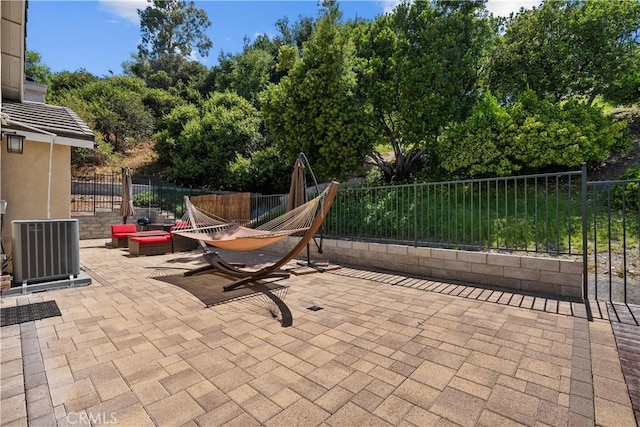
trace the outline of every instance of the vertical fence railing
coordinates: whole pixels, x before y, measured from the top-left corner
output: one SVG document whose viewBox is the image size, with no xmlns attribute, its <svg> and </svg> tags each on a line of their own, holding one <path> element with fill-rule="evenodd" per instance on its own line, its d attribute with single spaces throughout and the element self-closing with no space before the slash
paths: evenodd
<svg viewBox="0 0 640 427">
<path fill-rule="evenodd" d="M 71 181 L 71 213 L 91 213 L 115 211 L 119 209 L 121 203 L 122 185 L 120 173 L 113 172 L 109 174 L 95 174 L 83 176 L 73 177 Z M 157 176 L 147 175 L 133 175 L 132 180 L 134 204 L 135 208 L 146 208 L 149 215 L 156 210 L 176 218 L 180 218 L 184 212 L 184 195 L 202 194 L 209 193 L 209 191 L 182 187 L 172 183 L 167 183 Z"/>
<path fill-rule="evenodd" d="M 86 176 L 73 177 L 71 181 L 71 212 L 85 212 L 94 214 L 101 211 L 112 211 L 118 208 L 121 197 L 121 178 L 119 174 L 94 174 Z"/>
<path fill-rule="evenodd" d="M 361 188 L 343 188 L 337 193 L 335 202 L 324 224 L 324 235 L 331 238 L 461 249 L 511 251 L 540 254 L 581 256 L 583 261 L 584 295 L 594 298 L 640 303 L 640 180 L 588 182 L 586 166 L 581 171 L 496 178 Z M 121 197 L 121 175 L 117 173 L 72 178 L 72 211 L 93 213 L 119 209 Z M 208 193 L 201 190 L 189 189 L 165 182 L 156 176 L 137 175 L 133 177 L 134 205 L 139 208 L 156 209 L 180 218 L 184 211 L 184 195 Z M 283 214 L 288 194 L 271 195 L 251 194 L 251 220 L 255 225 Z"/>
<path fill-rule="evenodd" d="M 581 202 L 582 230 L 583 258 L 582 256 L 583 264 L 583 298 L 587 299 L 588 291 L 588 218 L 588 192 L 587 171 L 586 164 L 583 164 L 581 171 Z"/>
<path fill-rule="evenodd" d="M 563 173 L 530 175 L 525 176 L 389 186 L 382 187 L 341 189 L 326 222 L 327 235 L 339 238 L 464 249 L 483 249 L 580 255 L 585 244 L 581 239 L 581 181 L 584 181 L 581 171 Z"/>
<path fill-rule="evenodd" d="M 251 202 L 251 221 L 253 225 L 258 225 L 266 222 L 284 213 L 286 209 L 288 194 L 265 195 L 256 193 L 252 193 L 250 198 Z"/>
<path fill-rule="evenodd" d="M 587 224 L 585 236 L 589 243 L 589 253 L 584 268 L 589 270 L 585 277 L 589 280 L 585 282 L 588 297 L 636 304 L 640 302 L 640 180 L 616 180 L 587 182 L 588 209 L 584 220 Z"/>
</svg>

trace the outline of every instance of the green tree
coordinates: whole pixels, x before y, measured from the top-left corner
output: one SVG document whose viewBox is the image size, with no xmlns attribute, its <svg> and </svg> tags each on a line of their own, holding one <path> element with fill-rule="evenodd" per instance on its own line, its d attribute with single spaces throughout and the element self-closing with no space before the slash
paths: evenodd
<svg viewBox="0 0 640 427">
<path fill-rule="evenodd" d="M 178 156 L 178 152 L 181 135 L 186 124 L 192 120 L 198 120 L 200 115 L 199 108 L 192 104 L 178 105 L 163 117 L 158 125 L 157 132 L 155 136 L 156 142 L 155 150 L 158 156 L 158 161 L 159 165 L 167 170 L 172 174 L 171 170 L 174 158 Z"/>
<path fill-rule="evenodd" d="M 222 52 L 219 56 L 218 64 L 210 69 L 200 89 L 203 95 L 216 91 L 234 90 L 242 96 L 251 101 L 255 106 L 259 105 L 258 93 L 265 89 L 265 84 L 269 82 L 277 84 L 283 76 L 287 74 L 290 67 L 281 67 L 280 54 L 283 49 L 292 54 L 292 59 L 301 56 L 303 44 L 310 39 L 314 22 L 312 18 L 300 16 L 292 25 L 287 17 L 277 20 L 275 24 L 278 34 L 273 37 L 263 34 L 257 35 L 252 42 L 248 36 L 244 38 L 243 51 L 239 54 L 234 54 Z"/>
<path fill-rule="evenodd" d="M 402 181 L 408 179 L 418 162 L 434 165 L 435 144 L 439 134 L 449 124 L 464 120 L 477 100 L 483 53 L 492 35 L 488 19 L 481 14 L 483 3 L 468 1 L 438 1 L 400 4 L 393 13 L 380 16 L 373 22 L 360 25 L 355 28 L 359 58 L 358 75 L 359 80 L 358 93 L 370 114 L 370 124 L 376 131 L 376 144 L 382 141 L 392 149 L 393 156 L 390 160 L 384 153 L 374 150 L 369 154 L 369 161 L 381 169 L 387 181 Z"/>
<path fill-rule="evenodd" d="M 72 72 L 70 71 L 63 71 L 52 75 L 49 81 L 49 89 L 48 93 L 53 97 L 62 92 L 68 90 L 78 89 L 99 79 L 97 77 L 84 69 L 80 69 Z"/>
<path fill-rule="evenodd" d="M 175 108 L 186 103 L 184 99 L 178 96 L 172 94 L 168 91 L 161 89 L 154 88 L 144 91 L 142 99 L 143 104 L 151 111 L 155 119 L 156 126 L 159 125 L 163 117 L 171 112 Z"/>
<path fill-rule="evenodd" d="M 215 83 L 215 90 L 220 92 L 229 91 L 235 92 L 250 102 L 257 108 L 259 108 L 259 93 L 266 89 L 270 81 L 270 78 L 275 66 L 275 58 L 268 52 L 262 49 L 250 48 L 246 48 L 241 54 L 233 56 L 229 55 L 221 55 L 218 74 Z"/>
<path fill-rule="evenodd" d="M 284 17 L 276 21 L 276 27 L 280 33 L 275 38 L 276 43 L 278 46 L 292 46 L 296 48 L 301 55 L 304 45 L 311 37 L 313 32 L 314 24 L 313 18 L 309 17 L 300 16 L 293 24 L 289 24 L 289 19 Z"/>
<path fill-rule="evenodd" d="M 513 140 L 516 135 L 517 125 L 513 124 L 513 120 L 506 107 L 500 106 L 496 98 L 489 93 L 482 97 L 466 120 L 455 124 L 443 132 L 438 139 L 438 157 L 440 166 L 456 178 L 464 178 L 488 176 L 504 176 L 516 173 L 521 167 L 513 157 Z"/>
<path fill-rule="evenodd" d="M 198 92 L 204 81 L 207 75 L 207 70 L 205 66 L 196 61 L 192 61 L 177 54 L 167 54 L 157 58 L 145 58 L 139 55 L 132 55 L 131 61 L 126 61 L 122 64 L 123 70 L 125 75 L 139 78 L 145 81 L 148 87 L 168 90 L 173 94 L 190 100 L 194 102 L 200 99 L 200 95 L 195 95 L 194 92 Z"/>
<path fill-rule="evenodd" d="M 235 161 L 230 164 L 230 187 L 235 191 L 247 191 L 268 194 L 287 193 L 289 189 L 293 162 L 285 156 L 280 153 L 275 146 L 270 146 L 262 150 L 252 152 L 248 158 L 239 154 Z"/>
<path fill-rule="evenodd" d="M 612 117 L 604 115 L 601 108 L 591 106 L 574 99 L 560 104 L 556 104 L 541 98 L 531 91 L 527 91 L 520 95 L 518 101 L 510 110 L 510 114 L 519 128 L 514 140 L 514 156 L 525 168 L 534 169 L 565 167 L 579 167 L 584 161 L 591 165 L 602 163 L 611 151 L 619 151 L 628 147 L 627 123 L 623 121 L 613 122 Z"/>
<path fill-rule="evenodd" d="M 162 129 L 157 136 L 160 151 L 165 149 L 171 157 L 163 153 L 162 160 L 169 161 L 173 178 L 182 183 L 220 189 L 228 187 L 229 164 L 235 160 L 238 154 L 245 156 L 264 147 L 264 139 L 259 130 L 261 123 L 260 114 L 248 101 L 234 93 L 215 93 L 199 107 L 191 106 L 179 106 L 165 118 Z"/>
<path fill-rule="evenodd" d="M 471 115 L 463 122 L 453 125 L 442 134 L 438 141 L 439 157 L 442 167 L 455 177 L 462 178 L 489 176 L 506 176 L 521 172 L 538 172 L 576 169 L 584 162 L 593 165 L 601 163 L 611 151 L 618 151 L 625 148 L 628 142 L 627 124 L 623 121 L 613 122 L 612 118 L 603 114 L 601 109 L 573 100 L 562 103 L 557 103 L 541 98 L 532 91 L 524 91 L 511 106 L 500 106 L 496 98 L 489 93 L 475 106 Z"/>
<path fill-rule="evenodd" d="M 52 74 L 50 68 L 42 63 L 41 55 L 37 52 L 28 50 L 25 53 L 25 74 L 26 78 L 30 79 L 36 83 L 43 84 L 48 84 L 50 78 Z"/>
<path fill-rule="evenodd" d="M 178 54 L 184 58 L 190 57 L 194 49 L 202 56 L 207 56 L 212 44 L 211 40 L 206 36 L 205 32 L 211 25 L 205 10 L 197 9 L 193 1 L 187 2 L 183 0 L 147 0 L 151 5 L 139 10 L 140 23 L 142 40 L 138 48 L 139 55 L 143 58 L 159 58 L 166 55 Z"/>
<path fill-rule="evenodd" d="M 88 84 L 79 89 L 79 95 L 86 101 L 90 103 L 90 108 L 93 119 L 93 127 L 103 135 L 104 139 L 113 145 L 114 151 L 124 153 L 131 143 L 150 136 L 153 132 L 153 113 L 144 105 L 143 98 L 146 91 L 146 85 L 142 80 L 131 77 L 118 76 L 98 80 Z"/>
<path fill-rule="evenodd" d="M 190 59 L 195 50 L 201 56 L 207 56 L 212 44 L 205 32 L 211 25 L 205 10 L 196 8 L 193 1 L 177 0 L 148 0 L 150 5 L 144 9 L 138 9 L 140 20 L 141 42 L 138 46 L 138 51 L 129 61 L 125 61 L 122 65 L 125 74 L 143 79 L 149 87 L 170 90 L 174 94 L 193 101 L 199 100 L 198 90 L 206 76 L 207 70 L 201 63 Z"/>
<path fill-rule="evenodd" d="M 304 45 L 302 57 L 294 64 L 288 75 L 265 91 L 261 99 L 266 128 L 273 134 L 276 146 L 289 158 L 293 158 L 301 151 L 305 152 L 318 174 L 323 177 L 341 177 L 361 168 L 364 156 L 372 144 L 371 129 L 367 124 L 367 115 L 356 95 L 357 83 L 354 71 L 354 47 L 346 28 L 340 25 L 341 14 L 334 2 L 325 2 L 311 39 Z"/>
<path fill-rule="evenodd" d="M 640 8 L 640 2 L 633 0 L 605 1 L 547 0 L 539 7 L 524 11 L 516 15 L 508 22 L 500 43 L 491 55 L 490 74 L 490 86 L 503 100 L 513 99 L 526 89 L 531 89 L 541 96 L 551 95 L 558 101 L 571 97 L 582 97 L 591 105 L 598 95 L 614 102 L 633 103 L 640 99 Z"/>
</svg>

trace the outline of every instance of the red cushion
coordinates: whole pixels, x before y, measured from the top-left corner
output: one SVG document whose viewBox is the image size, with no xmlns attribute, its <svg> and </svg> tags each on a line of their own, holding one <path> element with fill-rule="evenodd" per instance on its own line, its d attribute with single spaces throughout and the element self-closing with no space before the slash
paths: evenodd
<svg viewBox="0 0 640 427">
<path fill-rule="evenodd" d="M 180 221 L 171 226 L 171 227 L 169 231 L 172 232 L 177 228 L 182 229 L 190 229 L 191 227 L 191 223 L 186 221 Z"/>
<path fill-rule="evenodd" d="M 146 235 L 157 236 L 164 236 L 168 234 L 168 232 L 157 230 L 146 230 L 148 231 L 143 231 L 135 233 L 137 235 L 133 237 L 141 237 Z"/>
<path fill-rule="evenodd" d="M 166 235 L 148 236 L 132 237 L 131 240 L 140 244 L 164 243 L 172 241 L 170 233 Z"/>
<path fill-rule="evenodd" d="M 133 234 L 133 232 L 127 232 L 125 233 L 112 233 L 112 237 L 115 238 L 125 238 L 129 236 L 131 234 Z"/>
<path fill-rule="evenodd" d="M 136 232 L 136 224 L 112 224 L 111 227 L 111 233 L 113 238 L 120 238 L 127 237 L 127 235 Z"/>
</svg>

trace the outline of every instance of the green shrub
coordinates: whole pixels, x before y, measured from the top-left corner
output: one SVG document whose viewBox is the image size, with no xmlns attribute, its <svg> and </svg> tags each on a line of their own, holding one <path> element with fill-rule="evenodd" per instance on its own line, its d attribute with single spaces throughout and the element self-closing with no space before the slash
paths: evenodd
<svg viewBox="0 0 640 427">
<path fill-rule="evenodd" d="M 614 147 L 621 145 L 628 141 L 627 123 L 623 121 L 614 123 L 612 117 L 603 115 L 601 108 L 593 107 L 575 100 L 570 100 L 560 105 L 545 99 L 540 99 L 531 92 L 525 92 L 510 110 L 511 117 L 519 127 L 512 146 L 513 154 L 523 167 L 531 170 L 576 168 L 584 162 L 591 164 L 598 164 L 605 160 Z"/>
<path fill-rule="evenodd" d="M 512 154 L 512 146 L 513 140 L 517 133 L 517 127 L 514 123 L 507 109 L 498 105 L 497 99 L 489 93 L 478 102 L 467 120 L 453 126 L 442 134 L 438 141 L 438 155 L 442 167 L 449 172 L 461 178 L 484 176 L 504 176 L 513 174 L 522 167 L 514 161 Z"/>
<path fill-rule="evenodd" d="M 479 101 L 466 121 L 452 126 L 443 133 L 438 141 L 438 155 L 443 168 L 453 175 L 459 177 L 506 176 L 525 171 L 530 172 L 575 169 L 585 162 L 592 165 L 602 162 L 611 151 L 620 151 L 629 145 L 629 138 L 626 121 L 613 121 L 612 117 L 604 115 L 601 108 L 595 107 L 573 100 L 555 104 L 549 100 L 540 98 L 529 90 L 520 95 L 513 106 L 502 107 L 490 93 Z"/>
<path fill-rule="evenodd" d="M 640 167 L 636 168 L 631 168 L 616 178 L 619 180 L 629 180 L 630 182 L 623 184 L 614 184 L 611 189 L 611 204 L 614 209 L 622 209 L 624 204 L 624 206 L 627 211 L 638 211 L 638 204 L 640 181 Z"/>
<path fill-rule="evenodd" d="M 245 158 L 244 156 L 238 155 L 235 161 L 230 164 L 229 171 L 230 188 L 236 191 L 247 191 L 268 194 L 288 193 L 289 189 L 291 176 L 293 169 L 293 162 L 286 159 L 275 147 L 271 146 L 263 150 L 253 152 L 250 157 Z"/>
</svg>

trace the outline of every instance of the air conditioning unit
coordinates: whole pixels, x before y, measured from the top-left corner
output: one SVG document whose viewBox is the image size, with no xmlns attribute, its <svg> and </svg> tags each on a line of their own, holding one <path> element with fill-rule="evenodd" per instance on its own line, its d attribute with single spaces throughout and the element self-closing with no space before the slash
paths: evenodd
<svg viewBox="0 0 640 427">
<path fill-rule="evenodd" d="M 23 285 L 65 279 L 77 278 L 80 273 L 79 250 L 79 224 L 77 219 L 58 219 L 54 220 L 12 220 L 12 241 L 14 285 Z"/>
</svg>

